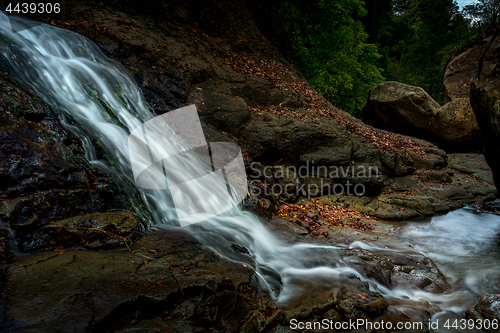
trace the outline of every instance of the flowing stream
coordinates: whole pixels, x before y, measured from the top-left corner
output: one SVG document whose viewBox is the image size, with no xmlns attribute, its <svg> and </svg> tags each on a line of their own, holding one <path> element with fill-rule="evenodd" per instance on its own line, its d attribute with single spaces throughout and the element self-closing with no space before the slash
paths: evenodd
<svg viewBox="0 0 500 333">
<path fill-rule="evenodd" d="M 131 131 L 154 117 L 137 86 L 120 64 L 107 58 L 92 41 L 76 33 L 44 24 L 15 34 L 11 31 L 8 19 L 4 14 L 0 14 L 0 64 L 9 74 L 41 96 L 62 116 L 64 126 L 84 139 L 84 144 L 87 160 L 109 170 L 107 165 L 98 160 L 91 142 L 98 141 L 113 162 L 115 174 L 122 173 L 134 184 L 129 155 L 128 138 Z M 252 265 L 256 268 L 256 282 L 275 300 L 290 276 L 314 277 L 321 276 L 335 278 L 343 274 L 358 274 L 355 270 L 344 264 L 336 253 L 336 247 L 307 244 L 289 245 L 279 240 L 262 225 L 258 217 L 235 206 L 231 211 L 206 221 L 183 228 L 202 243 L 229 259 Z M 137 188 L 151 216 L 152 227 L 176 228 L 176 213 L 167 190 L 144 190 Z M 231 249 L 233 243 L 243 246 L 249 251 L 253 260 Z M 168 172 L 178 173 L 180 179 L 190 163 L 185 163 Z M 169 149 L 179 149 L 182 143 L 169 145 Z M 199 167 L 204 167 L 199 161 L 190 160 Z M 322 259 L 318 262 L 318 250 L 322 253 Z M 174 135 L 169 138 L 174 142 L 179 139 Z M 174 155 L 181 151 L 174 151 L 169 154 Z"/>
<path fill-rule="evenodd" d="M 116 174 L 122 174 L 134 183 L 129 157 L 128 136 L 132 130 L 154 117 L 139 89 L 120 64 L 105 57 L 95 44 L 79 34 L 47 25 L 42 25 L 16 33 L 12 32 L 6 16 L 0 12 L 0 68 L 41 96 L 60 116 L 65 127 L 82 138 L 87 159 L 91 162 Z M 287 244 L 278 239 L 262 225 L 257 216 L 241 210 L 235 205 L 231 211 L 206 221 L 182 228 L 205 245 L 228 259 L 256 267 L 255 282 L 273 298 L 283 303 L 300 290 L 295 280 L 316 281 L 354 276 L 364 279 L 362 275 L 343 261 L 336 252 L 344 246 L 332 246 L 308 244 Z M 476 215 L 467 211 L 462 210 L 440 217 L 436 217 L 427 223 L 409 223 L 399 232 L 401 237 L 414 245 L 410 250 L 424 253 L 439 263 L 445 272 L 451 276 L 460 287 L 457 292 L 446 295 L 434 295 L 417 290 L 405 289 L 390 290 L 371 280 L 372 287 L 389 297 L 423 298 L 443 304 L 443 308 L 460 311 L 465 310 L 451 301 L 462 294 L 466 288 L 470 294 L 482 294 L 500 291 L 497 283 L 489 289 L 485 287 L 484 280 L 493 277 L 498 281 L 500 276 L 498 268 L 500 261 L 498 253 L 487 253 L 492 247 L 494 236 L 500 228 L 499 217 L 492 215 Z M 152 228 L 179 228 L 176 224 L 176 213 L 167 190 L 144 190 L 136 188 L 149 214 Z M 112 168 L 98 159 L 91 142 L 99 142 L 113 162 Z M 185 165 L 180 165 L 169 171 L 181 174 L 189 167 L 209 168 L 195 159 Z M 230 246 L 235 243 L 247 248 L 252 258 L 234 251 Z M 400 251 L 397 247 L 386 246 L 381 249 L 374 246 L 371 250 Z M 169 139 L 175 143 L 180 139 L 171 133 Z M 178 149 L 182 142 L 168 146 L 173 150 Z M 471 222 L 478 226 L 470 229 Z M 478 260 L 481 256 L 488 259 Z"/>
</svg>

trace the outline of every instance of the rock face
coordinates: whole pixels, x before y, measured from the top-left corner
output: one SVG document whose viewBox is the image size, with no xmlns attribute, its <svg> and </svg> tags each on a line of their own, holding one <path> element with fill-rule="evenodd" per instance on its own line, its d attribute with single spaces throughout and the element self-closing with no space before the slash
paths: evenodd
<svg viewBox="0 0 500 333">
<path fill-rule="evenodd" d="M 133 0 L 122 6 L 111 4 L 105 9 L 114 15 L 108 15 L 83 2 L 66 11 L 67 20 L 63 27 L 82 33 L 97 43 L 107 55 L 122 63 L 133 75 L 155 113 L 160 114 L 190 103 L 196 103 L 207 141 L 230 141 L 238 144 L 250 161 L 256 161 L 266 165 L 278 164 L 291 166 L 318 165 L 345 167 L 352 165 L 377 168 L 384 177 L 411 174 L 423 159 L 430 168 L 442 168 L 446 163 L 446 154 L 431 143 L 379 130 L 365 124 L 333 106 L 309 86 L 300 73 L 287 63 L 270 43 L 260 32 L 246 1 L 237 1 L 237 5 L 229 1 L 222 2 L 227 8 L 222 17 L 213 14 L 223 7 L 219 1 L 193 1 L 180 4 L 173 1 L 165 1 L 162 7 L 149 13 L 141 1 Z M 380 192 L 382 178 L 362 179 L 376 194 Z M 100 22 L 107 33 L 102 34 L 93 22 Z M 349 175 L 340 181 L 362 182 Z M 187 29 L 187 17 L 191 18 Z"/>
<path fill-rule="evenodd" d="M 6 76 L 0 76 L 0 229 L 10 235 L 20 251 L 27 251 L 53 247 L 55 243 L 50 240 L 48 225 L 53 221 L 61 220 L 79 215 L 116 209 L 128 210 L 131 206 L 128 197 L 120 191 L 118 183 L 113 180 L 111 175 L 93 166 L 85 159 L 79 138 L 64 130 L 57 117 L 46 104 L 31 93 L 22 90 Z M 86 226 L 92 227 L 92 222 Z"/>
<path fill-rule="evenodd" d="M 470 92 L 470 86 L 476 75 L 478 65 L 481 58 L 491 40 L 491 34 L 485 33 L 472 40 L 457 50 L 446 65 L 445 73 L 443 82 L 445 103 L 447 103 L 458 98 L 469 98 Z"/>
<path fill-rule="evenodd" d="M 471 86 L 471 94 L 470 98 L 473 109 L 484 139 L 484 153 L 486 160 L 493 172 L 496 187 L 500 189 L 500 60 L 500 29 L 491 39 L 491 41 L 479 64 L 477 79 Z"/>
<path fill-rule="evenodd" d="M 433 136 L 440 140 L 445 146 L 457 147 L 461 146 L 466 149 L 475 150 L 480 149 L 482 141 L 481 133 L 472 109 L 469 98 L 456 98 L 437 110 L 431 125 L 431 132 Z"/>
<path fill-rule="evenodd" d="M 383 83 L 370 90 L 367 102 L 363 108 L 362 115 L 363 121 L 373 126 L 398 133 L 415 136 L 423 138 L 428 138 L 432 120 L 440 106 L 437 102 L 421 88 L 408 85 L 392 81 Z"/>
<path fill-rule="evenodd" d="M 480 131 L 469 102 L 468 98 L 458 98 L 446 104 L 442 107 L 436 102 L 421 88 L 395 82 L 385 82 L 377 86 L 370 91 L 368 99 L 363 109 L 363 120 L 370 125 L 398 133 L 414 136 L 436 142 L 443 148 L 455 150 L 480 150 L 482 141 Z"/>
<path fill-rule="evenodd" d="M 225 260 L 190 237 L 171 230 L 140 234 L 139 218 L 131 213 L 130 201 L 119 175 L 111 175 L 92 166 L 84 157 L 78 138 L 66 133 L 47 106 L 7 80 L 8 74 L 2 74 L 0 81 L 0 247 L 0 269 L 0 331 L 17 332 L 214 332 L 288 332 L 291 318 L 313 321 L 322 318 L 340 321 L 359 318 L 397 322 L 411 320 L 406 314 L 395 309 L 366 283 L 348 275 L 326 287 L 316 281 L 300 286 L 308 295 L 297 294 L 297 304 L 281 310 L 253 287 L 254 271 L 251 267 Z M 84 34 L 97 42 L 107 55 L 122 63 L 132 74 L 156 114 L 161 114 L 190 103 L 197 105 L 208 141 L 234 141 L 243 148 L 247 162 L 258 161 L 264 166 L 305 166 L 305 175 L 299 171 L 271 181 L 294 186 L 351 182 L 366 185 L 373 197 L 369 203 L 343 202 L 351 206 L 368 206 L 367 213 L 379 214 L 381 210 L 405 206 L 410 213 L 405 217 L 431 215 L 455 207 L 437 200 L 425 190 L 413 199 L 412 189 L 418 190 L 415 170 L 425 168 L 429 179 L 450 182 L 446 153 L 429 142 L 376 129 L 363 123 L 331 105 L 309 87 L 300 74 L 286 62 L 258 30 L 245 1 L 161 1 L 161 5 L 148 5 L 143 1 L 132 0 L 124 2 L 99 3 L 64 1 L 67 5 L 61 21 L 51 22 Z M 449 288 L 433 263 L 422 257 L 399 256 L 387 259 L 365 250 L 342 253 L 361 273 L 389 286 L 412 280 L 417 288 L 438 293 Z M 318 237 L 332 236 L 344 227 L 321 233 L 311 221 L 330 222 L 313 215 L 304 217 L 304 224 L 292 226 L 291 221 L 283 220 L 274 229 L 291 229 L 301 241 L 315 232 Z M 343 171 L 366 167 L 378 168 L 373 178 L 354 173 L 311 173 L 313 166 L 344 167 Z M 436 106 L 419 91 L 409 101 L 434 114 Z M 258 201 L 264 215 L 272 198 Z M 227 246 L 245 255 L 245 248 L 233 244 Z M 21 255 L 8 251 L 16 241 Z M 487 187 L 482 194 L 486 198 L 491 192 Z M 312 293 L 311 283 L 320 291 Z M 472 195 L 467 187 L 463 195 Z"/>
</svg>

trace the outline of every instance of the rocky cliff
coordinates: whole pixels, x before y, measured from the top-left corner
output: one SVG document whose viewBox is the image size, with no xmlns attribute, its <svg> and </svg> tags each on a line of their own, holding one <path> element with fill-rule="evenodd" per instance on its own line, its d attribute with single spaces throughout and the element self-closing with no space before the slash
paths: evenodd
<svg viewBox="0 0 500 333">
<path fill-rule="evenodd" d="M 498 29 L 489 42 L 484 53 L 479 62 L 477 75 L 471 86 L 471 102 L 477 119 L 485 140 L 484 147 L 484 153 L 486 160 L 493 171 L 496 186 L 500 189 L 500 62 L 499 64 L 500 54 L 499 50 L 500 44 L 500 29 Z"/>
<path fill-rule="evenodd" d="M 352 170 L 356 167 L 375 168 L 380 172 L 364 177 L 357 174 L 293 174 L 287 179 L 278 179 L 273 175 L 254 176 L 261 182 L 293 184 L 299 196 L 255 195 L 248 199 L 248 206 L 268 218 L 263 222 L 287 241 L 334 243 L 343 240 L 390 238 L 391 231 L 376 219 L 400 220 L 428 216 L 460 207 L 463 202 L 488 201 L 495 197 L 489 170 L 478 155 L 449 155 L 429 142 L 381 130 L 365 124 L 327 102 L 311 88 L 298 71 L 286 61 L 258 29 L 251 1 L 145 1 L 130 0 L 110 3 L 61 1 L 66 9 L 58 19 L 39 15 L 38 20 L 81 33 L 95 41 L 105 54 L 123 64 L 136 81 L 154 112 L 159 115 L 190 103 L 196 103 L 208 141 L 232 141 L 242 146 L 250 175 L 252 161 L 274 167 L 325 166 Z M 7 331 L 135 332 L 166 331 L 287 331 L 291 318 L 313 320 L 324 317 L 337 321 L 359 318 L 397 322 L 412 320 L 355 277 L 348 275 L 328 284 L 328 288 L 313 291 L 282 309 L 254 288 L 253 268 L 224 260 L 186 234 L 156 231 L 144 234 L 144 222 L 137 202 L 119 176 L 107 169 L 90 165 L 82 153 L 79 137 L 67 133 L 49 107 L 3 72 L 1 78 L 1 121 L 0 246 L 3 256 L 0 317 Z M 382 257 L 365 250 L 346 250 L 338 254 L 358 267 L 359 271 L 389 288 L 406 282 L 419 289 L 440 294 L 451 287 L 434 263 L 422 255 L 398 254 Z M 310 191 L 312 184 L 329 187 L 349 182 L 366 186 L 367 196 L 324 195 Z M 416 306 L 415 319 L 429 314 L 427 306 L 408 301 L 409 306 Z M 244 253 L 245 249 L 235 244 L 234 250 Z M 317 202 L 304 198 L 318 196 Z"/>
</svg>

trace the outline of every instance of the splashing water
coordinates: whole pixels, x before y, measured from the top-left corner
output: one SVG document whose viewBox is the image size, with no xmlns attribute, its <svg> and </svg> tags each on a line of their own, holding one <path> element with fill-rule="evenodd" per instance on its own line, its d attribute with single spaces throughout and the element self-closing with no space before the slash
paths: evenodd
<svg viewBox="0 0 500 333">
<path fill-rule="evenodd" d="M 417 250 L 421 251 L 439 265 L 442 272 L 453 279 L 454 285 L 460 285 L 473 292 L 480 295 L 500 293 L 500 247 L 498 243 L 500 232 L 500 216 L 493 214 L 478 214 L 467 208 L 451 212 L 446 215 L 432 218 L 431 223 L 410 223 L 402 230 L 402 236 L 411 240 Z"/>
<path fill-rule="evenodd" d="M 105 57 L 95 44 L 79 34 L 47 25 L 42 25 L 13 34 L 6 16 L 0 12 L 0 68 L 6 69 L 11 75 L 41 96 L 60 116 L 64 126 L 82 139 L 87 160 L 117 175 L 122 174 L 133 184 L 128 145 L 128 137 L 131 131 L 154 117 L 139 89 L 120 64 Z M 325 282 L 353 275 L 367 281 L 362 275 L 342 261 L 336 251 L 342 247 L 310 244 L 287 244 L 278 239 L 263 226 L 258 217 L 235 206 L 231 211 L 208 220 L 182 229 L 227 259 L 254 266 L 256 270 L 255 282 L 273 298 L 284 304 L 297 294 L 310 292 L 301 281 L 307 281 L 320 287 Z M 421 228 L 418 224 L 409 224 L 401 236 L 416 242 L 418 251 L 430 252 L 430 257 L 437 261 L 448 262 L 460 265 L 456 259 L 458 251 L 472 251 L 476 254 L 485 248 L 480 243 L 491 243 L 491 237 L 475 228 L 473 234 L 476 242 L 453 248 L 464 242 L 469 231 L 460 230 L 465 224 L 445 225 L 463 217 L 452 213 L 448 218 L 434 218 L 430 229 Z M 175 223 L 177 215 L 168 190 L 137 190 L 150 215 L 152 228 L 178 228 Z M 461 291 L 443 295 L 434 295 L 421 290 L 406 288 L 388 289 L 379 283 L 369 280 L 370 284 L 386 296 L 408 298 L 416 300 L 423 298 L 441 304 L 443 309 L 463 311 L 464 307 L 454 308 L 457 300 L 464 296 Z M 202 161 L 194 157 L 185 164 L 177 166 L 168 172 L 177 172 L 181 177 L 187 168 L 210 168 Z M 113 162 L 113 168 L 98 160 L 91 142 L 99 142 Z M 374 252 L 393 251 L 402 251 L 401 248 L 378 247 L 355 241 L 350 247 L 362 247 Z M 454 278 L 465 280 L 472 290 L 477 291 L 479 282 L 474 281 L 473 274 L 465 274 Z M 250 250 L 250 257 L 236 252 L 230 247 L 234 242 Z M 177 149 L 184 144 L 171 132 L 168 137 L 173 143 L 168 149 Z M 456 242 L 443 250 L 442 241 L 449 239 L 449 230 L 455 230 L 451 237 L 457 237 Z M 491 230 L 494 223 L 489 221 L 487 230 Z M 467 257 L 468 253 L 461 253 L 458 257 Z"/>
<path fill-rule="evenodd" d="M 128 136 L 132 130 L 154 117 L 139 89 L 120 64 L 107 58 L 94 43 L 79 34 L 47 25 L 42 25 L 17 33 L 12 33 L 7 17 L 0 12 L 0 42 L 2 46 L 0 53 L 0 64 L 15 78 L 44 98 L 60 115 L 65 127 L 77 133 L 83 139 L 87 160 L 109 170 L 106 164 L 98 160 L 90 142 L 98 141 L 114 163 L 114 174 L 122 174 L 133 183 L 128 146 Z M 288 288 L 287 280 L 293 276 L 307 279 L 320 276 L 331 279 L 347 273 L 359 275 L 355 270 L 346 266 L 336 253 L 336 247 L 307 244 L 290 245 L 279 240 L 262 225 L 257 216 L 234 207 L 231 211 L 206 221 L 181 229 L 188 232 L 203 244 L 229 259 L 256 266 L 256 282 L 275 300 L 281 290 L 283 295 L 293 294 Z M 175 228 L 176 214 L 168 190 L 142 190 L 137 188 L 151 216 L 152 227 Z M 248 249 L 254 262 L 246 256 L 237 253 L 230 247 L 234 242 Z M 187 166 L 209 168 L 199 161 L 193 159 Z M 184 173 L 187 165 L 179 165 L 173 172 Z M 170 145 L 171 149 L 179 148 L 180 143 Z M 170 140 L 179 140 L 172 133 Z"/>
</svg>

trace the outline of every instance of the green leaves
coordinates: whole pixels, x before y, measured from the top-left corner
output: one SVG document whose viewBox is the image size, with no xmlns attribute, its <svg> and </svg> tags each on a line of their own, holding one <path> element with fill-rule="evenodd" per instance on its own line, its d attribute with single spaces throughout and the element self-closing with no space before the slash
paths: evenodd
<svg viewBox="0 0 500 333">
<path fill-rule="evenodd" d="M 366 99 L 368 90 L 373 86 L 383 81 L 380 69 L 375 64 L 380 57 L 375 45 L 365 43 L 368 37 L 359 19 L 367 13 L 363 6 L 363 2 L 359 0 L 317 0 L 309 2 L 297 0 L 284 0 L 265 5 L 272 14 L 273 35 L 275 41 L 286 58 L 292 61 L 302 72 L 313 88 L 323 95 L 336 106 L 350 112 L 354 115 L 359 115 L 362 106 Z"/>
</svg>

